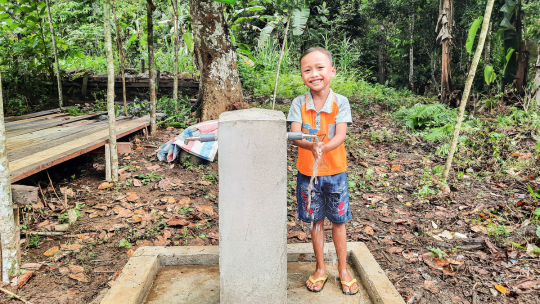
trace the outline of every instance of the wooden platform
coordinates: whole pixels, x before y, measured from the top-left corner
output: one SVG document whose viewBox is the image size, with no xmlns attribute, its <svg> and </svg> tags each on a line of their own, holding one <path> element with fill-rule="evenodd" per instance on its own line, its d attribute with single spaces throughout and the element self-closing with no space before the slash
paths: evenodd
<svg viewBox="0 0 540 304">
<path fill-rule="evenodd" d="M 57 110 L 50 110 L 16 117 L 6 117 L 5 122 L 8 156 L 12 183 L 55 165 L 103 146 L 109 141 L 108 120 L 100 120 L 99 116 L 104 113 L 91 114 L 75 117 Z M 117 139 L 144 128 L 149 125 L 149 115 L 139 118 L 126 118 L 117 120 Z"/>
</svg>

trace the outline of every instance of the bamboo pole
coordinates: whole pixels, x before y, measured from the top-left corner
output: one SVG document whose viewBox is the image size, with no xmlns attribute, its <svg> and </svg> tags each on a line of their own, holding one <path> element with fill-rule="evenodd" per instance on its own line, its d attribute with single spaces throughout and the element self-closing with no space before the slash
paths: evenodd
<svg viewBox="0 0 540 304">
<path fill-rule="evenodd" d="M 114 0 L 112 0 L 112 6 L 116 31 L 117 44 L 120 61 L 121 74 L 122 78 L 123 92 L 123 96 L 124 108 L 126 117 L 129 117 L 128 113 L 127 102 L 126 93 L 125 74 L 125 70 L 124 57 L 123 46 L 121 37 L 120 33 L 120 29 L 117 18 Z"/>
<path fill-rule="evenodd" d="M 274 91 L 273 98 L 272 107 L 273 111 L 275 107 L 275 102 L 277 91 L 278 82 L 280 70 L 280 68 L 283 56 L 284 50 L 286 44 L 290 21 L 292 16 L 292 12 L 291 12 L 288 17 L 288 18 L 285 31 L 284 39 L 283 41 L 279 59 L 278 64 L 276 77 Z"/>
<path fill-rule="evenodd" d="M 489 26 L 494 0 L 488 0 L 481 30 L 480 36 L 473 60 L 466 82 L 464 93 L 459 108 L 459 112 L 454 130 L 453 139 L 450 148 L 443 175 L 443 179 L 447 180 L 456 148 L 462 122 L 465 110 L 477 68 L 479 60 L 481 56 Z"/>
<path fill-rule="evenodd" d="M 11 276 L 15 276 L 19 274 L 19 264 L 17 258 L 17 227 L 14 216 L 14 206 L 12 202 L 10 174 L 7 153 L 3 108 L 3 103 L 1 79 L 0 73 L 0 230 L 1 268 L 1 281 L 8 283 Z"/>
<path fill-rule="evenodd" d="M 147 38 L 148 50 L 149 78 L 150 100 L 150 132 L 153 136 L 157 130 L 156 117 L 156 99 L 155 68 L 154 56 L 153 41 L 153 23 L 152 14 L 155 9 L 155 7 L 151 0 L 147 0 Z"/>
<path fill-rule="evenodd" d="M 114 101 L 115 95 L 114 91 L 115 79 L 114 61 L 113 58 L 112 43 L 110 19 L 110 0 L 103 0 L 104 18 L 104 26 L 105 44 L 107 64 L 108 79 L 107 86 L 107 105 L 109 128 L 110 161 L 111 167 L 111 178 L 114 182 L 118 180 L 118 159 L 116 139 L 116 129 L 115 106 Z"/>
<path fill-rule="evenodd" d="M 174 14 L 174 61 L 173 66 L 174 80 L 173 97 L 175 104 L 175 111 L 178 112 L 178 106 L 177 108 L 178 100 L 178 56 L 179 48 L 178 25 L 178 15 L 177 0 L 171 0 L 173 8 Z"/>
<path fill-rule="evenodd" d="M 53 46 L 53 50 L 55 61 L 55 68 L 57 76 L 57 80 L 59 99 L 59 108 L 62 109 L 63 105 L 62 87 L 61 78 L 57 53 L 57 48 L 55 36 L 54 27 L 52 21 L 50 10 L 49 0 L 46 0 L 47 11 L 48 15 L 48 19 L 51 33 Z"/>
</svg>

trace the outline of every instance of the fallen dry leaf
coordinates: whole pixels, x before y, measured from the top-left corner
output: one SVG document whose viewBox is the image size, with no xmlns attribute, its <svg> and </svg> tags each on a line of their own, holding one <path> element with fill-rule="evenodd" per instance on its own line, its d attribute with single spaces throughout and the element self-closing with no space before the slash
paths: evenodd
<svg viewBox="0 0 540 304">
<path fill-rule="evenodd" d="M 58 246 L 54 246 L 56 247 L 53 247 L 47 250 L 44 254 L 46 256 L 51 256 L 58 252 L 59 251 L 59 247 Z"/>
<path fill-rule="evenodd" d="M 151 241 L 147 240 L 138 240 L 136 243 L 136 245 L 140 247 L 147 246 L 153 246 L 153 243 Z"/>
<path fill-rule="evenodd" d="M 70 295 L 74 295 L 80 293 L 80 291 L 72 289 L 67 289 L 67 294 Z"/>
<path fill-rule="evenodd" d="M 59 271 L 62 275 L 66 275 L 70 273 L 70 271 L 68 267 L 61 267 L 60 269 L 59 267 Z"/>
<path fill-rule="evenodd" d="M 154 246 L 165 246 L 170 242 L 167 239 L 160 235 L 158 235 L 157 237 L 156 235 L 156 240 L 154 242 Z"/>
<path fill-rule="evenodd" d="M 102 190 L 113 186 L 115 184 L 111 183 L 105 182 L 103 183 L 98 186 L 98 190 Z"/>
<path fill-rule="evenodd" d="M 21 288 L 22 286 L 26 284 L 26 283 L 30 278 L 33 274 L 35 272 L 31 271 L 26 271 L 24 274 L 20 275 L 17 279 L 17 288 Z"/>
<path fill-rule="evenodd" d="M 368 226 L 366 227 L 365 227 L 364 231 L 365 233 L 370 235 L 374 235 L 374 232 L 372 228 Z"/>
<path fill-rule="evenodd" d="M 219 232 L 216 230 L 211 230 L 206 232 L 206 236 L 209 238 L 218 240 L 219 238 Z"/>
<path fill-rule="evenodd" d="M 292 231 L 288 234 L 288 238 L 291 238 L 296 237 L 300 240 L 305 240 L 307 234 L 302 231 Z"/>
<path fill-rule="evenodd" d="M 84 245 L 78 244 L 72 244 L 68 246 L 67 245 L 67 250 L 73 251 L 76 250 L 80 249 L 84 247 Z"/>
<path fill-rule="evenodd" d="M 87 283 L 89 282 L 88 278 L 83 274 L 85 273 L 78 273 L 74 274 L 69 274 L 69 277 L 76 280 L 80 282 Z"/>
<path fill-rule="evenodd" d="M 31 270 L 38 270 L 45 264 L 41 263 L 26 263 L 20 267 L 22 268 L 20 269 Z"/>
<path fill-rule="evenodd" d="M 126 253 L 127 257 L 130 258 L 131 258 L 132 254 L 133 256 L 134 250 L 133 249 L 129 249 Z"/>
<path fill-rule="evenodd" d="M 137 193 L 133 192 L 127 192 L 126 195 L 127 195 L 126 198 L 129 202 L 134 202 L 140 198 L 138 197 Z"/>
<path fill-rule="evenodd" d="M 70 197 L 74 196 L 74 194 L 73 190 L 66 187 L 61 187 L 60 190 L 61 194 L 64 194 L 62 195 Z"/>
<path fill-rule="evenodd" d="M 442 270 L 443 270 L 443 274 L 453 276 L 457 273 L 456 272 L 452 270 L 451 266 L 449 265 L 445 266 L 444 266 Z"/>
<path fill-rule="evenodd" d="M 133 185 L 136 187 L 140 187 L 142 186 L 142 182 L 138 179 L 133 179 Z"/>
<path fill-rule="evenodd" d="M 515 286 L 516 288 L 523 289 L 527 289 L 535 287 L 538 284 L 540 284 L 540 280 L 524 280 L 526 281 L 522 281 Z"/>
<path fill-rule="evenodd" d="M 424 283 L 424 287 L 427 291 L 428 290 L 433 293 L 438 293 L 438 289 L 434 282 L 429 280 L 425 280 Z"/>
<path fill-rule="evenodd" d="M 198 183 L 202 185 L 204 185 L 208 186 L 212 184 L 212 182 L 208 181 L 199 181 Z"/>
<path fill-rule="evenodd" d="M 506 295 L 507 291 L 507 290 L 504 286 L 494 283 L 494 287 L 500 292 L 501 292 L 501 293 Z"/>
<path fill-rule="evenodd" d="M 186 205 L 189 204 L 191 199 L 189 197 L 185 197 L 178 201 L 178 204 L 182 205 Z"/>
<path fill-rule="evenodd" d="M 388 252 L 391 253 L 400 253 L 405 249 L 401 247 L 392 247 L 388 249 Z"/>
<path fill-rule="evenodd" d="M 172 226 L 186 226 L 190 224 L 190 223 L 188 220 L 179 218 L 174 218 L 166 221 L 167 225 Z"/>
<path fill-rule="evenodd" d="M 400 169 L 399 165 L 394 165 L 391 167 L 391 171 L 394 172 L 399 172 L 400 170 Z"/>
<path fill-rule="evenodd" d="M 367 163 L 363 162 L 359 162 L 359 164 L 366 168 L 368 168 L 369 167 Z"/>
<path fill-rule="evenodd" d="M 213 216 L 214 214 L 214 208 L 211 206 L 197 206 L 197 210 L 202 213 L 207 215 L 208 216 Z"/>
<path fill-rule="evenodd" d="M 68 267 L 71 272 L 74 273 L 80 273 L 84 272 L 84 267 L 77 265 L 69 265 Z"/>
<path fill-rule="evenodd" d="M 170 204 L 175 204 L 176 202 L 175 198 L 171 196 L 172 197 L 168 197 L 167 199 L 167 203 Z"/>
</svg>

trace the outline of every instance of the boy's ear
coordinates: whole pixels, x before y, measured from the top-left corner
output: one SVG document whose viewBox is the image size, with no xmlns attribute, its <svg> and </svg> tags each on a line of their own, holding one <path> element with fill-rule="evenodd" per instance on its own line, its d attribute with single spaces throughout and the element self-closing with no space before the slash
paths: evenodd
<svg viewBox="0 0 540 304">
<path fill-rule="evenodd" d="M 333 66 L 331 72 L 332 72 L 332 76 L 330 77 L 334 77 L 336 74 L 336 68 L 337 67 Z"/>
</svg>

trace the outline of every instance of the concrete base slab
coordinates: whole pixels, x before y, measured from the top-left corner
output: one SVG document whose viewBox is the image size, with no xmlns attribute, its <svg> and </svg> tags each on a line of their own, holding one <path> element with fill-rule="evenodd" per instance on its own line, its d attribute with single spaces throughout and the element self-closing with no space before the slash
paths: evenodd
<svg viewBox="0 0 540 304">
<path fill-rule="evenodd" d="M 219 303 L 219 256 L 218 247 L 208 246 L 152 247 L 140 247 L 132 257 L 101 304 L 182 303 Z M 305 281 L 315 268 L 315 259 L 311 244 L 289 244 L 287 248 L 288 270 L 288 303 L 354 303 L 401 304 L 405 303 L 399 294 L 364 244 L 359 242 L 347 243 L 349 270 L 362 286 L 357 296 L 346 296 L 341 293 L 337 270 L 333 262 L 337 257 L 332 243 L 325 244 L 325 258 L 329 280 L 321 293 L 310 293 L 305 287 Z"/>
<path fill-rule="evenodd" d="M 149 304 L 220 304 L 219 265 L 203 265 L 201 266 L 178 266 L 164 267 L 159 270 L 144 303 Z M 301 263 L 288 263 L 288 272 L 287 303 L 313 303 L 368 304 L 372 303 L 365 289 L 360 285 L 359 294 L 352 296 L 346 296 L 341 291 L 341 286 L 338 275 L 337 265 L 327 265 L 327 272 L 329 278 L 322 292 L 316 293 L 307 291 L 305 282 L 315 269 L 316 264 L 312 262 L 305 262 Z M 349 271 L 354 278 L 360 280 L 353 266 L 349 265 Z"/>
</svg>

